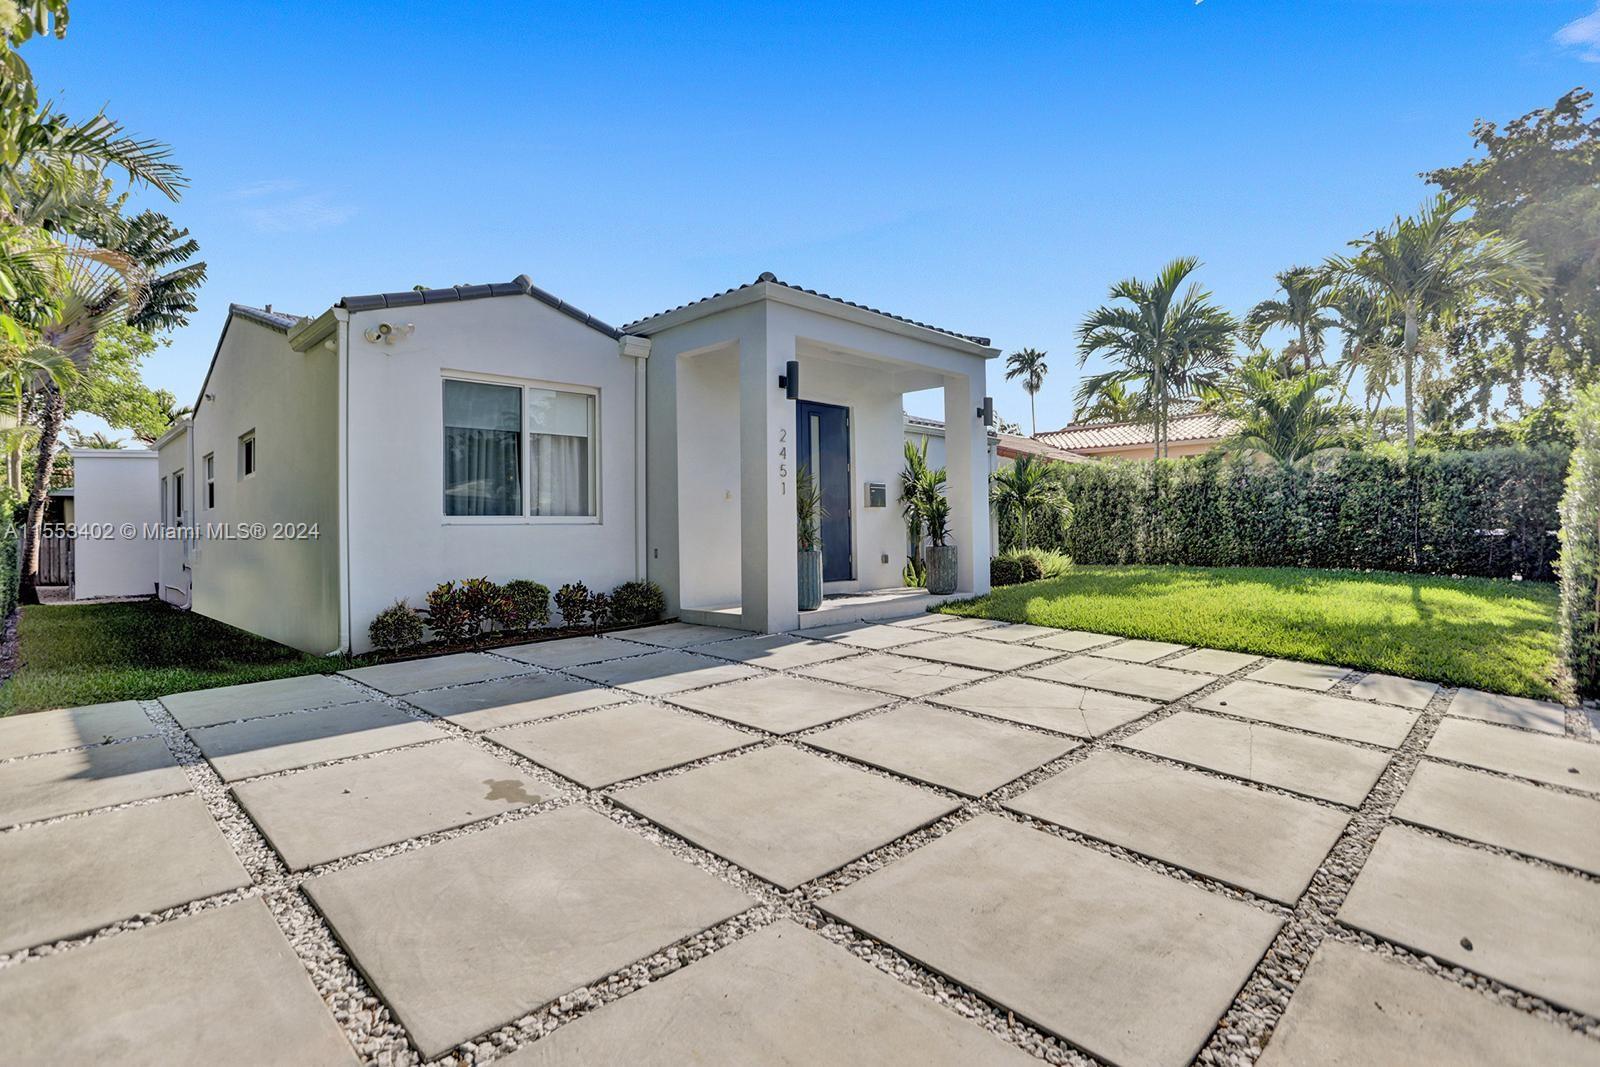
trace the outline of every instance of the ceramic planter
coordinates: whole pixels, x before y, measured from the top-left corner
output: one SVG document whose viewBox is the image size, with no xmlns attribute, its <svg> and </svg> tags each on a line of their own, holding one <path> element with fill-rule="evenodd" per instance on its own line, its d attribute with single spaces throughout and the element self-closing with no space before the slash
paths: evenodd
<svg viewBox="0 0 1600 1067">
<path fill-rule="evenodd" d="M 799 610 L 804 611 L 814 610 L 821 606 L 823 598 L 823 555 L 820 549 L 813 550 L 799 550 L 798 555 L 798 590 Z"/>
<path fill-rule="evenodd" d="M 955 591 L 957 584 L 957 551 L 955 545 L 931 545 L 927 550 L 926 556 L 927 574 L 926 587 L 929 593 L 938 594 L 947 594 Z"/>
</svg>

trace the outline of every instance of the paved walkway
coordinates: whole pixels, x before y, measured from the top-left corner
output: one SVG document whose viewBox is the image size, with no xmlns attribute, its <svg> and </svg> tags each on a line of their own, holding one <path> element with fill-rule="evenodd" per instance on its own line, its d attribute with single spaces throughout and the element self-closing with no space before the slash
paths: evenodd
<svg viewBox="0 0 1600 1067">
<path fill-rule="evenodd" d="M 1600 1062 L 1600 751 L 1585 720 L 1556 705 L 1178 645 L 935 616 L 776 638 L 676 624 L 606 635 L 0 720 L 0 1044 L 10 1062 L 217 1063 L 221 1062 L 798 1063 L 1181 1063 Z"/>
</svg>

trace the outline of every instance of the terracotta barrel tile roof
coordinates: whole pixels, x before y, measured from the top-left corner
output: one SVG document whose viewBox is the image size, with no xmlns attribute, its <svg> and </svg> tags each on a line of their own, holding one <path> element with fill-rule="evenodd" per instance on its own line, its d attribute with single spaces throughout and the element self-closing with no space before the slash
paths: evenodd
<svg viewBox="0 0 1600 1067">
<path fill-rule="evenodd" d="M 1153 444 L 1155 428 L 1153 422 L 1114 422 L 1109 423 L 1068 425 L 1059 430 L 1039 433 L 1036 439 L 1054 447 L 1069 450 L 1126 447 Z M 1222 439 L 1235 431 L 1236 421 L 1210 412 L 1171 416 L 1168 425 L 1168 438 L 1171 443 Z"/>
</svg>

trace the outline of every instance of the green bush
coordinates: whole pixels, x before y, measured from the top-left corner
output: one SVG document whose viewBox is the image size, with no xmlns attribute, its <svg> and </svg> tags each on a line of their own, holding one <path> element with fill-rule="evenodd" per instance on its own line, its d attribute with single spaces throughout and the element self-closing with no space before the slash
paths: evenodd
<svg viewBox="0 0 1600 1067">
<path fill-rule="evenodd" d="M 424 627 L 421 614 L 402 599 L 378 613 L 369 626 L 369 637 L 375 647 L 388 650 L 397 650 L 409 648 L 420 643 L 423 637 Z"/>
<path fill-rule="evenodd" d="M 1004 554 L 1007 558 L 1015 558 L 1021 566 L 1024 581 L 1038 580 L 1042 578 L 1055 578 L 1064 576 L 1070 571 L 1072 564 L 1071 558 L 1058 550 L 1035 547 L 1024 549 L 1015 549 Z"/>
<path fill-rule="evenodd" d="M 0 530 L 0 628 L 17 607 L 18 599 L 20 552 L 20 542 L 19 529 L 13 525 Z"/>
<path fill-rule="evenodd" d="M 666 605 L 664 593 L 658 585 L 649 581 L 630 581 L 618 586 L 610 595 L 610 613 L 612 623 L 620 625 L 645 624 L 659 620 L 665 612 Z"/>
<path fill-rule="evenodd" d="M 475 635 L 481 627 L 481 619 L 476 616 L 461 589 L 454 581 L 446 581 L 437 586 L 427 594 L 424 612 L 428 626 L 436 639 L 452 643 L 461 641 Z"/>
<path fill-rule="evenodd" d="M 1454 452 L 1422 452 L 1408 459 L 1403 452 L 1383 448 L 1339 454 L 1310 465 L 1290 469 L 1216 452 L 1192 459 L 1063 465 L 1062 478 L 1076 518 L 1063 535 L 1037 537 L 1040 543 L 1085 564 L 1169 564 L 1199 566 L 1282 566 L 1402 571 L 1547 580 L 1554 575 L 1558 499 L 1568 451 L 1558 443 Z M 1011 544 L 1010 523 L 1001 515 L 1001 544 Z"/>
<path fill-rule="evenodd" d="M 555 604 L 560 614 L 563 625 L 570 627 L 581 627 L 590 615 L 592 608 L 592 595 L 583 582 L 574 582 L 562 585 L 554 596 Z"/>
<path fill-rule="evenodd" d="M 1578 392 L 1569 419 L 1575 439 L 1564 495 L 1561 500 L 1560 615 L 1561 656 L 1581 696 L 1600 696 L 1600 384 Z"/>
<path fill-rule="evenodd" d="M 994 587 L 1008 586 L 1018 584 L 1023 581 L 1021 563 L 1017 559 L 1006 556 L 991 557 L 990 566 L 990 584 Z"/>
<path fill-rule="evenodd" d="M 491 610 L 491 617 L 500 627 L 510 630 L 518 630 L 548 625 L 550 615 L 550 590 L 542 584 L 528 579 L 515 579 L 500 586 L 500 594 Z"/>
</svg>

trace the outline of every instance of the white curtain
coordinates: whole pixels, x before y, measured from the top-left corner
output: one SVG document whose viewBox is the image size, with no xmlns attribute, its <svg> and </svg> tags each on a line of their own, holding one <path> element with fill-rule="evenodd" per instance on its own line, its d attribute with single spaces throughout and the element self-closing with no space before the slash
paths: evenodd
<svg viewBox="0 0 1600 1067">
<path fill-rule="evenodd" d="M 532 514 L 538 516 L 591 516 L 589 465 L 589 440 L 583 437 L 535 433 L 531 435 L 531 459 Z"/>
<path fill-rule="evenodd" d="M 521 388 L 447 380 L 444 384 L 444 506 L 446 515 L 519 515 L 521 510 Z"/>
</svg>

